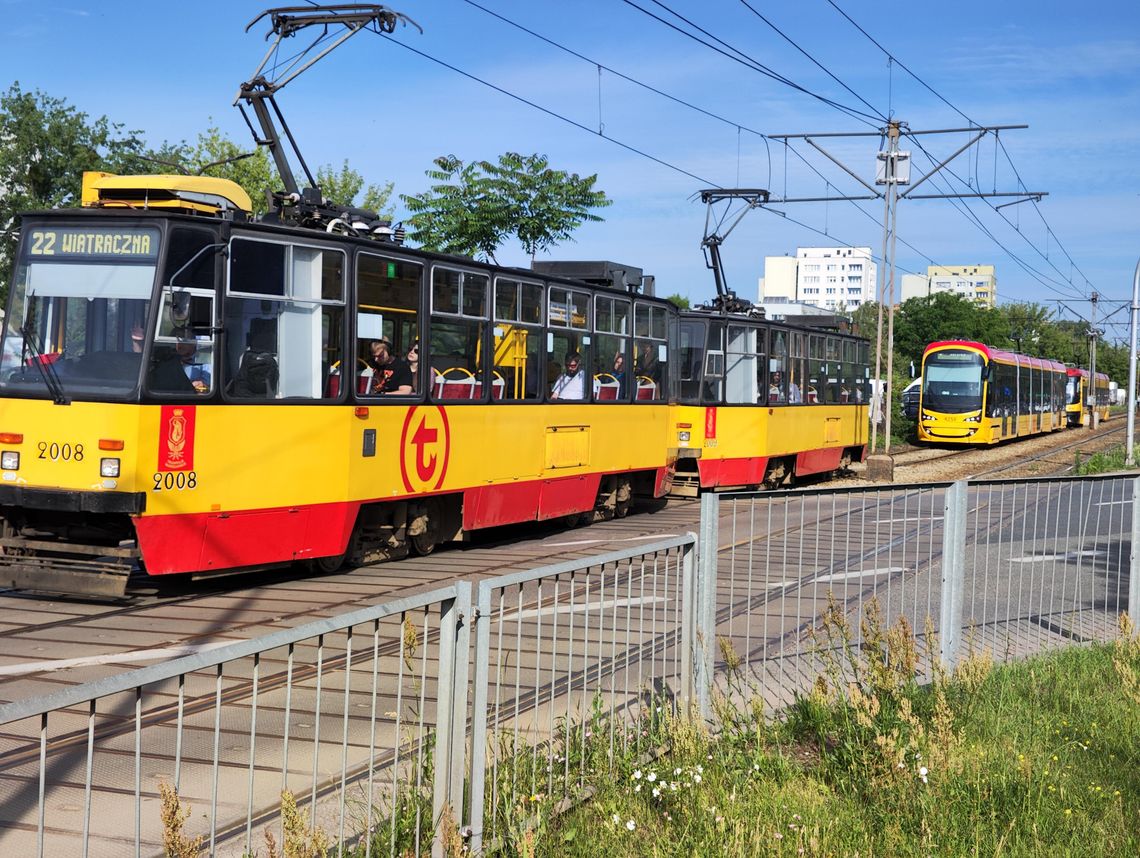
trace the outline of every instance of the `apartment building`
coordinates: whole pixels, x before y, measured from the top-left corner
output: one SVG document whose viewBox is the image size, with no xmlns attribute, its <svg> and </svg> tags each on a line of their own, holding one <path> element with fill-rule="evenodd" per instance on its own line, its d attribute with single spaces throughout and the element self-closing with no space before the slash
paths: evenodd
<svg viewBox="0 0 1140 858">
<path fill-rule="evenodd" d="M 877 284 L 877 266 L 868 247 L 802 247 L 797 249 L 795 257 L 766 257 L 764 275 L 759 284 L 759 302 L 783 300 L 816 306 L 832 311 L 853 310 L 865 302 L 875 300 Z"/>
<path fill-rule="evenodd" d="M 957 294 L 982 306 L 992 308 L 996 305 L 997 289 L 995 265 L 956 265 L 954 266 L 928 266 L 926 278 L 916 275 L 905 275 L 902 279 L 902 292 L 900 300 L 904 301 L 914 297 L 927 296 L 943 292 Z"/>
</svg>

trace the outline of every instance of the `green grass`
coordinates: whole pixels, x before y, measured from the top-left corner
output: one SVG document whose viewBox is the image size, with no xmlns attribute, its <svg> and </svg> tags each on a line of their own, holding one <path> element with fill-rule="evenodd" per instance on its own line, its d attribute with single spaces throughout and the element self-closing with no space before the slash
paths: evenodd
<svg viewBox="0 0 1140 858">
<path fill-rule="evenodd" d="M 1125 464 L 1126 458 L 1126 448 L 1122 446 L 1095 453 L 1082 461 L 1081 453 L 1077 452 L 1074 473 L 1078 475 L 1088 475 L 1128 470 Z"/>
<path fill-rule="evenodd" d="M 546 822 L 536 838 L 534 854 L 547 856 L 884 855 L 1134 856 L 1140 854 L 1140 702 L 1135 677 L 1140 675 L 1140 642 L 1122 660 L 1132 684 L 1113 664 L 1113 646 L 1071 647 L 1042 658 L 990 670 L 987 657 L 971 656 L 960 672 L 921 689 L 913 680 L 914 648 L 883 631 L 879 648 L 853 669 L 846 659 L 777 723 L 766 722 L 758 713 L 727 706 L 727 725 L 716 738 L 684 721 L 673 722 L 670 758 L 649 765 L 620 764 L 614 775 L 599 779 L 596 797 L 567 814 Z M 875 653 L 892 657 L 901 670 L 874 669 Z"/>
</svg>

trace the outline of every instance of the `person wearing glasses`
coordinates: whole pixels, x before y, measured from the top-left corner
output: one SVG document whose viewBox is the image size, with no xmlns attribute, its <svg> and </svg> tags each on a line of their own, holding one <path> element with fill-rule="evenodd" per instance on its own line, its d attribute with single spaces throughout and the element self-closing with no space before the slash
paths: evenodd
<svg viewBox="0 0 1140 858">
<path fill-rule="evenodd" d="M 581 356 L 576 352 L 567 353 L 564 372 L 555 381 L 550 396 L 551 400 L 575 400 L 580 401 L 586 399 L 586 374 L 581 365 Z"/>
<path fill-rule="evenodd" d="M 369 394 L 388 394 L 407 395 L 413 392 L 412 377 L 407 364 L 392 354 L 392 346 L 387 337 L 382 337 L 370 343 L 371 358 L 369 362 L 373 370 Z"/>
<path fill-rule="evenodd" d="M 406 361 L 411 377 L 412 391 L 418 391 L 419 387 L 419 377 L 418 373 L 419 361 L 419 341 L 415 340 L 411 345 L 406 354 Z"/>
</svg>

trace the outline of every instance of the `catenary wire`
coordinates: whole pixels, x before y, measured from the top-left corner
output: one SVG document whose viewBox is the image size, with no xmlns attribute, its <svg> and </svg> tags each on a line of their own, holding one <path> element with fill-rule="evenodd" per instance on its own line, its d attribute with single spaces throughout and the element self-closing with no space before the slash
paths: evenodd
<svg viewBox="0 0 1140 858">
<path fill-rule="evenodd" d="M 726 50 L 708 42 L 645 8 L 632 0 L 621 0 L 626 4 L 684 36 L 722 55 L 731 60 L 830 106 L 871 127 L 877 127 L 882 118 L 842 104 L 812 91 L 763 65 L 743 52 L 729 45 L 686 19 L 657 0 L 652 1 L 692 27 L 715 41 L 725 45 Z"/>
</svg>

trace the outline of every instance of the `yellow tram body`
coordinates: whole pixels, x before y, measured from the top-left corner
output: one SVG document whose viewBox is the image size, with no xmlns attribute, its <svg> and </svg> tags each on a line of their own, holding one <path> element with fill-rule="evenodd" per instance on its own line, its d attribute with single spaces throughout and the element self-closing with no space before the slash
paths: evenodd
<svg viewBox="0 0 1140 858">
<path fill-rule="evenodd" d="M 988 445 L 1012 438 L 1054 431 L 1066 426 L 1065 400 L 1066 368 L 1058 362 L 1021 355 L 969 341 L 945 341 L 928 344 L 923 356 L 922 383 L 919 406 L 918 437 L 920 441 L 956 444 Z"/>
<path fill-rule="evenodd" d="M 1095 373 L 1095 392 L 1090 392 L 1090 374 L 1088 370 L 1072 367 L 1067 368 L 1067 381 L 1065 398 L 1067 419 L 1069 427 L 1089 426 L 1094 409 L 1100 421 L 1108 420 L 1110 400 L 1110 382 L 1108 376 L 1102 373 Z"/>
<path fill-rule="evenodd" d="M 673 493 L 692 495 L 702 490 L 787 483 L 797 477 L 834 471 L 864 457 L 868 430 L 866 383 L 868 351 L 867 341 L 832 331 L 810 329 L 763 321 L 749 315 L 695 311 L 682 314 L 680 324 L 680 391 L 674 419 L 679 451 Z"/>
</svg>

